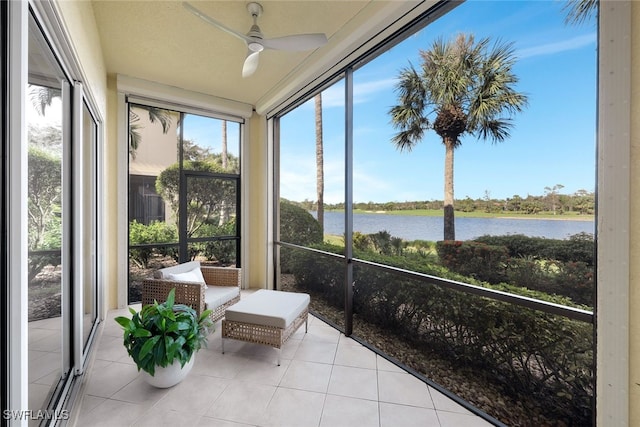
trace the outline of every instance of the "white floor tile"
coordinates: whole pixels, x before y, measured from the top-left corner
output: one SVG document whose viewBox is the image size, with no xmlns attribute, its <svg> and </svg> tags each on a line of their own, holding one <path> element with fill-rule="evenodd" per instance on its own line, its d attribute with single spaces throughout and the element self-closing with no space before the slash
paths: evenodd
<svg viewBox="0 0 640 427">
<path fill-rule="evenodd" d="M 401 373 L 382 371 L 377 371 L 378 379 L 379 395 L 380 401 L 426 408 L 434 408 L 429 391 L 428 386 L 423 382 L 408 373 Z"/>
<path fill-rule="evenodd" d="M 334 364 L 344 366 L 348 366 L 372 369 L 376 369 L 376 354 L 360 344 L 343 336 L 340 341 L 339 345 L 338 345 Z"/>
<path fill-rule="evenodd" d="M 259 425 L 269 427 L 297 427 L 318 426 L 323 410 L 325 398 L 326 394 L 282 388 L 278 388 L 269 404 L 266 415 L 266 422 Z"/>
<path fill-rule="evenodd" d="M 490 426 L 484 420 L 390 362 L 314 317 L 310 317 L 308 334 L 302 326 L 283 347 L 281 367 L 276 364 L 277 352 L 274 348 L 231 340 L 225 342 L 225 354 L 221 353 L 220 325 L 209 337 L 209 347 L 198 352 L 193 370 L 183 382 L 169 389 L 156 389 L 144 383 L 122 344 L 122 331 L 112 319 L 118 315 L 131 316 L 127 310 L 117 310 L 109 313 L 98 339 L 91 371 L 84 374 L 85 388 L 76 417 L 70 424 L 81 427 L 104 426 L 188 425 L 218 427 L 238 427 L 249 426 L 272 427 L 294 426 L 307 427 L 383 427 Z M 42 350 L 51 347 L 60 319 L 38 323 L 30 337 Z M 33 375 L 40 375 L 40 381 L 46 381 L 55 377 L 35 368 L 41 360 L 60 356 L 29 347 Z M 44 384 L 33 384 L 32 388 L 41 387 L 44 394 L 51 386 Z"/>
<path fill-rule="evenodd" d="M 233 381 L 228 386 L 204 415 L 208 417 L 229 421 L 254 425 L 260 425 L 265 419 L 265 414 L 268 406 L 276 390 L 276 386 L 270 386 L 238 381 Z"/>
<path fill-rule="evenodd" d="M 376 370 L 348 367 L 334 365 L 329 385 L 328 392 L 330 394 L 378 401 L 378 397 L 377 374 Z"/>
<path fill-rule="evenodd" d="M 327 395 L 321 420 L 320 427 L 379 427 L 380 425 L 378 402 L 376 401 L 365 400 L 339 396 Z"/>
<path fill-rule="evenodd" d="M 432 409 L 381 402 L 380 403 L 380 427 L 440 427 L 440 423 L 436 411 Z"/>
<path fill-rule="evenodd" d="M 300 344 L 292 359 L 330 364 L 333 364 L 337 349 L 337 342 L 335 343 L 320 341 L 314 341 L 305 339 Z"/>
<path fill-rule="evenodd" d="M 439 418 L 441 427 L 458 427 L 462 426 L 467 427 L 490 427 L 494 425 L 479 417 L 472 414 L 467 415 L 459 413 L 442 411 L 437 411 L 438 417 Z"/>
<path fill-rule="evenodd" d="M 309 391 L 325 393 L 327 392 L 332 369 L 332 365 L 320 363 L 295 360 L 292 360 L 287 370 L 280 383 L 280 387 Z"/>
</svg>

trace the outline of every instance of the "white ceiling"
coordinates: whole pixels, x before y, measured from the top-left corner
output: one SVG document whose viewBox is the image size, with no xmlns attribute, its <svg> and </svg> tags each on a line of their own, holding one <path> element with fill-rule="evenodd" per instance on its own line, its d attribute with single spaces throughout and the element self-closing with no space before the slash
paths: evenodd
<svg viewBox="0 0 640 427">
<path fill-rule="evenodd" d="M 261 0 L 264 11 L 258 22 L 265 37 L 269 38 L 302 33 L 325 33 L 330 42 L 315 51 L 291 52 L 269 50 L 261 53 L 258 69 L 252 77 L 242 78 L 241 72 L 247 49 L 242 41 L 208 24 L 185 9 L 180 1 L 115 1 L 93 0 L 93 7 L 108 73 L 130 76 L 188 90 L 255 105 L 270 96 L 275 88 L 291 86 L 291 82 L 321 66 L 326 68 L 384 27 L 388 22 L 416 5 L 416 1 L 333 0 L 329 1 L 283 1 Z M 245 1 L 196 1 L 189 2 L 205 13 L 228 27 L 243 33 L 248 31 L 252 23 Z"/>
</svg>

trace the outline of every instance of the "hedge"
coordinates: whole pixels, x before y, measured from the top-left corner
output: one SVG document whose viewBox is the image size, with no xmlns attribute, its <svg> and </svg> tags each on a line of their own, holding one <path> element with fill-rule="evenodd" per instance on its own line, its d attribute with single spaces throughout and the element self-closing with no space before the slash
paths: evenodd
<svg viewBox="0 0 640 427">
<path fill-rule="evenodd" d="M 378 269 L 356 264 L 354 268 L 354 312 L 362 319 L 389 329 L 418 348 L 429 348 L 460 364 L 484 371 L 501 384 L 504 390 L 516 396 L 521 393 L 533 396 L 548 415 L 568 425 L 590 425 L 592 421 L 591 401 L 593 394 L 593 330 L 592 325 L 432 285 Z M 322 298 L 337 308 L 343 307 L 344 289 L 344 262 L 302 250 L 291 250 L 291 269 L 299 286 Z M 477 280 L 467 279 L 440 266 L 420 263 L 419 258 L 403 257 L 386 257 L 378 254 L 356 253 L 356 258 L 391 265 L 405 269 L 479 285 Z M 493 286 L 484 283 L 486 287 L 496 288 L 562 304 L 572 304 L 569 299 L 505 285 Z M 322 244 L 319 249 L 340 253 L 342 248 Z"/>
</svg>

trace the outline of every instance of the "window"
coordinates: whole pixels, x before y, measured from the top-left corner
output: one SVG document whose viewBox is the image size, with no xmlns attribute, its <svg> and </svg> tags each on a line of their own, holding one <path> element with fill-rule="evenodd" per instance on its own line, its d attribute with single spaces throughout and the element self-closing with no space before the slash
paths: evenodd
<svg viewBox="0 0 640 427">
<path fill-rule="evenodd" d="M 129 259 L 130 271 L 129 302 L 139 301 L 141 293 L 139 279 L 147 276 L 152 270 L 180 262 L 195 260 L 227 266 L 239 266 L 240 234 L 240 140 L 241 122 L 132 103 L 129 106 Z"/>
<path fill-rule="evenodd" d="M 534 397 L 541 386 L 550 397 L 544 409 L 550 421 L 592 423 L 593 369 L 593 314 L 582 307 L 593 307 L 595 242 L 596 26 L 566 26 L 561 5 L 541 2 L 464 2 L 437 20 L 391 41 L 384 53 L 352 62 L 339 98 L 346 99 L 342 116 L 321 120 L 326 134 L 336 129 L 344 133 L 342 198 L 332 203 L 325 188 L 323 227 L 308 220 L 303 228 L 291 229 L 291 204 L 299 210 L 301 219 L 315 214 L 323 200 L 314 187 L 324 177 L 314 172 L 313 128 L 303 114 L 312 104 L 314 91 L 301 105 L 293 105 L 274 115 L 279 167 L 275 193 L 280 195 L 278 245 L 281 289 L 311 292 L 319 301 L 313 309 L 341 327 L 347 335 L 366 336 L 376 327 L 385 337 L 404 337 L 396 348 L 406 344 L 419 353 L 427 348 L 435 360 L 446 354 L 464 362 L 450 369 L 464 373 L 467 366 L 493 366 L 507 378 L 499 385 L 513 394 L 509 398 L 541 405 Z M 476 91 L 450 98 L 443 106 L 426 96 L 448 86 L 442 81 L 429 93 L 426 78 L 435 80 L 445 74 L 446 58 L 435 58 L 439 48 L 451 43 L 453 53 L 486 39 L 486 59 L 499 44 L 513 58 L 478 67 L 473 81 L 485 81 Z M 495 95 L 497 84 L 502 82 L 508 103 L 504 109 L 470 110 Z M 452 133 L 465 119 L 479 117 L 483 111 L 502 111 L 485 122 L 465 121 L 462 133 Z M 543 303 L 531 305 L 517 294 L 564 305 L 562 316 Z M 574 399 L 570 406 L 557 401 L 559 383 L 565 383 Z M 528 353 L 538 361 L 535 368 L 518 362 L 525 341 Z M 556 371 L 556 350 L 577 357 Z M 540 329 L 555 337 L 551 348 L 542 336 L 530 341 Z M 510 326 L 499 333 L 490 326 L 506 319 Z M 310 230 L 321 228 L 322 236 L 303 241 Z M 549 373 L 555 380 L 539 382 L 539 369 Z M 441 383 L 448 380 L 423 367 L 425 373 Z M 428 78 L 423 63 L 439 65 Z M 318 87 L 323 99 L 332 87 Z M 382 349 L 399 358 L 394 346 Z M 335 214 L 339 220 L 335 226 L 326 219 Z M 495 289 L 512 292 L 511 301 Z M 527 382 L 520 392 L 508 387 Z M 442 211 L 452 213 L 450 227 Z M 482 132 L 472 126 L 484 123 L 488 125 Z M 571 340 L 567 341 L 566 328 L 573 328 Z M 559 371 L 572 372 L 569 382 Z M 324 152 L 323 159 L 326 165 L 332 153 Z M 491 337 L 483 335 L 489 329 L 498 334 Z M 409 94 L 401 98 L 401 83 Z M 484 94 L 468 103 L 474 93 Z"/>
</svg>

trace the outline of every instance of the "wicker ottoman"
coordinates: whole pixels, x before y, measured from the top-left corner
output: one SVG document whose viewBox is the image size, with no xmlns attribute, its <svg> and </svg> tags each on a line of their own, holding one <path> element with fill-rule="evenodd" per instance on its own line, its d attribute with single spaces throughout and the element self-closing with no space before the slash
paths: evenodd
<svg viewBox="0 0 640 427">
<path fill-rule="evenodd" d="M 308 321 L 308 309 L 310 298 L 309 294 L 267 290 L 259 290 L 226 309 L 225 317 L 222 321 L 222 353 L 224 353 L 224 344 L 225 338 L 229 338 L 257 344 L 267 345 L 278 349 L 278 366 L 280 365 L 281 349 L 283 345 L 292 334 L 304 323 L 306 333 Z"/>
</svg>

